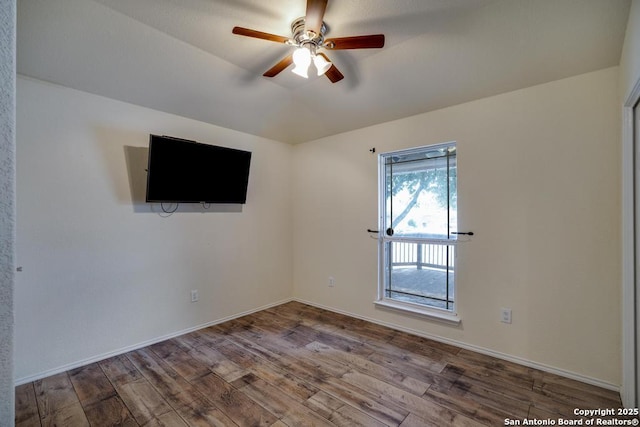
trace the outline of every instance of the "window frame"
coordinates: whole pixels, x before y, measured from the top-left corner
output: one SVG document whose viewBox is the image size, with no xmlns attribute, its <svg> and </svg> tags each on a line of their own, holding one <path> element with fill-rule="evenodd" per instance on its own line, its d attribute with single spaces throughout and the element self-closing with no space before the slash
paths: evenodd
<svg viewBox="0 0 640 427">
<path fill-rule="evenodd" d="M 451 310 L 434 307 L 423 304 L 401 301 L 387 296 L 385 288 L 388 256 L 386 246 L 392 242 L 398 242 L 433 243 L 449 245 L 453 246 L 457 259 L 457 246 L 458 240 L 456 234 L 450 234 L 445 238 L 422 238 L 418 240 L 413 238 L 387 237 L 385 233 L 387 208 L 386 207 L 386 190 L 387 180 L 386 159 L 395 155 L 403 156 L 446 148 L 455 147 L 456 151 L 456 169 L 457 167 L 457 144 L 455 140 L 449 142 L 391 151 L 378 154 L 378 208 L 379 212 L 378 219 L 379 226 L 378 237 L 378 293 L 374 304 L 381 307 L 399 311 L 413 315 L 424 316 L 428 318 L 457 326 L 461 321 L 457 310 L 458 306 L 457 285 L 456 287 L 458 266 L 456 258 L 454 269 L 454 277 L 453 290 L 455 297 Z"/>
</svg>

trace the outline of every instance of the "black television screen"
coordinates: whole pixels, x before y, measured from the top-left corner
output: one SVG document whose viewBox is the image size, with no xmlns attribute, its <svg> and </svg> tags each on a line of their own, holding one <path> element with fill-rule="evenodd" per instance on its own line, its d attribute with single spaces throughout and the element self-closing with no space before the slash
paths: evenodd
<svg viewBox="0 0 640 427">
<path fill-rule="evenodd" d="M 150 134 L 146 198 L 147 202 L 211 203 L 245 204 L 246 200 L 251 156 L 251 152 L 205 144 L 166 136 L 161 136 Z"/>
</svg>

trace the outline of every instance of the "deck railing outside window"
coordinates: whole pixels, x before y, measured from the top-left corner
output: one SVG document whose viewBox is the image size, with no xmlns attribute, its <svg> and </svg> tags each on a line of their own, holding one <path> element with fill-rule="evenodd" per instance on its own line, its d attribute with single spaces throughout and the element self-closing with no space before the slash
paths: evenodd
<svg viewBox="0 0 640 427">
<path fill-rule="evenodd" d="M 447 245 L 441 244 L 420 244 L 408 242 L 394 242 L 392 249 L 392 266 L 414 266 L 419 270 L 424 267 L 428 267 L 445 270 L 447 269 Z M 449 267 L 455 267 L 454 258 L 448 261 Z"/>
</svg>

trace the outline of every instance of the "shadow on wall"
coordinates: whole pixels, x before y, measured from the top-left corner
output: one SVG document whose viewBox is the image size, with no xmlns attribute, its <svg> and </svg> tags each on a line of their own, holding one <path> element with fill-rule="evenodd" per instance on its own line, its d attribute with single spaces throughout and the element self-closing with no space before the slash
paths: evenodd
<svg viewBox="0 0 640 427">
<path fill-rule="evenodd" d="M 134 208 L 134 212 L 151 212 L 150 208 L 151 204 L 147 204 L 145 200 L 146 194 L 146 185 L 147 173 L 146 171 L 149 151 L 148 147 L 137 147 L 124 145 L 124 150 L 126 166 L 129 179 L 129 185 L 132 204 Z"/>
<path fill-rule="evenodd" d="M 120 204 L 131 204 L 135 213 L 150 213 L 162 216 L 168 216 L 174 213 L 240 213 L 243 209 L 243 205 L 229 204 L 216 204 L 184 203 L 180 204 L 172 203 L 146 203 L 147 172 L 149 151 L 148 145 L 149 134 L 113 129 L 101 128 L 96 130 L 97 139 L 101 147 L 114 194 Z M 124 160 L 121 156 L 120 146 L 124 151 Z M 126 176 L 121 172 L 126 168 Z M 128 176 L 128 183 L 124 181 Z"/>
</svg>

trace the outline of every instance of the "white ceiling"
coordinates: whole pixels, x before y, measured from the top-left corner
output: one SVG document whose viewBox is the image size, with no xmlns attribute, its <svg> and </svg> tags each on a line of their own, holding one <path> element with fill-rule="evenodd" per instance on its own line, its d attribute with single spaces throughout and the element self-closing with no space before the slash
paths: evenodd
<svg viewBox="0 0 640 427">
<path fill-rule="evenodd" d="M 18 73 L 62 85 L 288 143 L 298 143 L 603 68 L 618 65 L 631 0 L 329 0 L 324 20 L 329 28 L 327 38 L 382 33 L 386 36 L 385 48 L 326 52 L 346 78 L 333 85 L 325 76 L 303 79 L 286 70 L 270 80 L 261 75 L 289 52 L 290 46 L 231 34 L 235 25 L 289 37 L 291 21 L 305 14 L 306 0 L 75 0 L 19 0 L 18 5 L 17 48 Z"/>
</svg>

